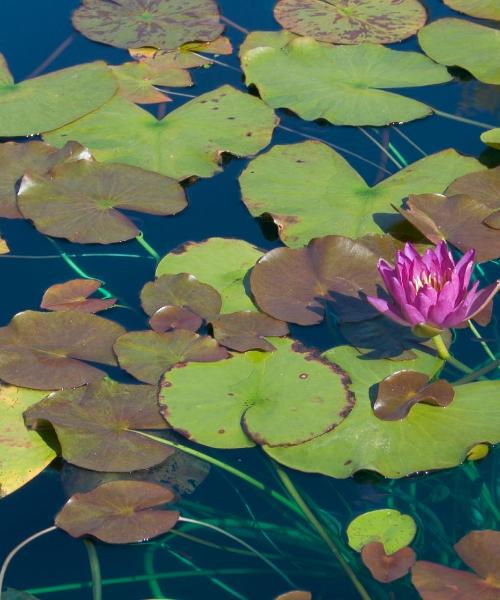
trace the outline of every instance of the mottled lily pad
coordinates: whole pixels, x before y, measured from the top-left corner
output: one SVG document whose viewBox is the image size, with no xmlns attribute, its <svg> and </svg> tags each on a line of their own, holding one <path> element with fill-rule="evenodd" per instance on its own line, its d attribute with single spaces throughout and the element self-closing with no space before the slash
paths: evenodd
<svg viewBox="0 0 500 600">
<path fill-rule="evenodd" d="M 73 389 L 62 390 L 51 394 L 40 402 L 29 408 L 25 413 L 26 424 L 34 429 L 42 423 L 48 422 L 55 428 L 62 450 L 62 455 L 67 461 L 84 468 L 99 471 L 126 472 L 150 467 L 163 461 L 175 451 L 170 447 L 156 442 L 129 430 L 132 429 L 163 429 L 167 427 L 160 414 L 155 386 L 121 384 L 107 378 L 101 381 Z"/>
<path fill-rule="evenodd" d="M 202 326 L 203 320 L 200 316 L 193 312 L 189 309 L 171 305 L 169 306 L 164 306 L 157 310 L 150 318 L 149 323 L 152 330 L 161 333 L 177 329 L 183 329 L 195 332 Z"/>
<path fill-rule="evenodd" d="M 91 294 L 95 293 L 103 283 L 98 280 L 92 279 L 75 279 L 60 284 L 56 284 L 47 289 L 43 296 L 40 307 L 47 310 L 56 311 L 70 310 L 91 313 L 95 313 L 113 306 L 117 300 L 116 298 L 90 298 Z"/>
<path fill-rule="evenodd" d="M 382 583 L 389 583 L 405 576 L 416 562 L 416 553 L 409 547 L 404 547 L 389 555 L 385 553 L 383 544 L 375 541 L 369 543 L 364 546 L 361 552 L 362 561 L 369 570 L 373 578 Z"/>
<path fill-rule="evenodd" d="M 478 18 L 497 20 L 500 20 L 500 5 L 497 0 L 444 0 L 444 3 L 453 9 L 462 13 Z"/>
<path fill-rule="evenodd" d="M 178 182 L 161 174 L 122 164 L 103 164 L 87 159 L 56 166 L 47 176 L 28 174 L 23 177 L 18 195 L 18 206 L 24 217 L 32 220 L 38 230 L 48 235 L 66 238 L 73 242 L 107 244 L 135 238 L 140 232 L 134 223 L 116 209 L 122 209 L 157 215 L 171 215 L 179 212 L 187 206 L 186 195 Z"/>
<path fill-rule="evenodd" d="M 219 361 L 228 357 L 227 351 L 223 348 L 211 337 L 199 335 L 187 330 L 180 329 L 165 333 L 158 333 L 154 331 L 145 331 L 131 332 L 119 337 L 114 346 L 120 366 L 139 380 L 147 383 L 156 384 L 167 370 L 180 363 L 184 364 L 191 361 L 202 362 Z"/>
<path fill-rule="evenodd" d="M 117 82 L 103 61 L 74 66 L 15 84 L 2 55 L 0 55 L 0 137 L 11 137 L 35 135 L 60 127 L 97 109 L 111 98 L 117 89 Z"/>
<path fill-rule="evenodd" d="M 426 54 L 436 62 L 449 66 L 458 66 L 470 72 L 477 80 L 491 84 L 500 84 L 500 65 L 498 58 L 500 51 L 500 33 L 496 29 L 477 24 L 466 20 L 454 18 L 444 18 L 433 22 L 423 28 L 418 35 L 420 45 Z"/>
<path fill-rule="evenodd" d="M 365 512 L 351 521 L 347 529 L 347 534 L 349 546 L 359 552 L 363 549 L 365 545 L 371 542 L 380 542 L 383 546 L 384 551 L 390 555 L 407 546 L 411 543 L 416 533 L 416 524 L 411 516 L 402 514 L 399 511 L 391 509 L 382 509 Z"/>
<path fill-rule="evenodd" d="M 96 159 L 103 162 L 124 163 L 159 172 L 179 180 L 194 176 L 209 177 L 221 170 L 220 161 L 223 151 L 239 156 L 253 155 L 268 144 L 277 121 L 273 111 L 257 98 L 241 92 L 227 84 L 217 89 L 201 95 L 168 114 L 161 121 L 146 111 L 118 96 L 90 115 L 44 136 L 46 140 L 59 147 L 68 139 L 75 139 L 88 146 Z"/>
<path fill-rule="evenodd" d="M 481 140 L 486 144 L 496 149 L 500 149 L 500 128 L 496 128 L 485 132 L 481 135 Z"/>
<path fill-rule="evenodd" d="M 173 493 L 165 487 L 153 483 L 130 481 L 114 481 L 100 485 L 89 493 L 77 494 L 71 497 L 56 517 L 55 524 L 75 538 L 90 535 L 104 542 L 115 544 L 124 544 L 144 541 L 165 533 L 174 527 L 179 518 L 179 512 L 163 510 L 158 508 L 174 499 Z"/>
<path fill-rule="evenodd" d="M 328 363 L 291 340 L 277 338 L 274 342 L 276 350 L 271 353 L 253 351 L 235 355 L 219 363 L 192 363 L 183 368 L 175 368 L 165 374 L 161 384 L 160 403 L 164 405 L 164 416 L 172 427 L 193 441 L 217 448 L 242 448 L 252 446 L 253 442 L 287 446 L 321 435 L 337 426 L 351 410 L 353 400 L 347 388 L 346 375 L 334 365 Z"/>
<path fill-rule="evenodd" d="M 28 431 L 25 426 L 23 418 L 24 411 L 44 397 L 45 392 L 12 386 L 5 384 L 0 384 L 0 498 L 13 492 L 38 475 L 55 457 L 56 453 L 44 440 L 38 432 Z"/>
<path fill-rule="evenodd" d="M 228 348 L 242 352 L 259 349 L 265 351 L 271 351 L 275 349 L 272 343 L 266 340 L 266 336 L 284 336 L 288 334 L 288 328 L 285 322 L 271 318 L 267 315 L 250 311 L 242 311 L 229 314 L 221 315 L 216 319 L 211 321 L 214 338 L 222 345 Z"/>
<path fill-rule="evenodd" d="M 279 0 L 274 9 L 274 17 L 284 28 L 304 36 L 310 36 L 320 41 L 341 44 L 357 44 L 365 42 L 383 44 L 397 42 L 412 36 L 425 24 L 427 16 L 424 7 L 416 0 L 357 0 L 353 1 L 333 0 Z"/>
<path fill-rule="evenodd" d="M 190 242 L 175 249 L 165 256 L 159 263 L 156 273 L 158 277 L 165 274 L 177 274 L 182 272 L 190 273 L 200 280 L 216 289 L 221 295 L 223 304 L 221 309 L 222 313 L 228 313 L 246 310 L 256 310 L 254 305 L 246 289 L 246 279 L 250 270 L 262 255 L 262 251 L 245 241 L 225 238 L 211 238 L 201 242 Z"/>
<path fill-rule="evenodd" d="M 418 161 L 371 188 L 342 156 L 325 144 L 312 141 L 297 144 L 274 146 L 271 150 L 251 162 L 240 178 L 243 200 L 253 217 L 269 213 L 277 225 L 282 242 L 291 247 L 297 247 L 308 243 L 312 238 L 330 234 L 336 234 L 354 237 L 387 229 L 401 218 L 394 213 L 393 206 L 398 206 L 408 194 L 441 193 L 459 176 L 484 169 L 476 159 L 462 156 L 452 149 L 442 151 Z"/>
<path fill-rule="evenodd" d="M 231 54 L 233 50 L 231 42 L 227 37 L 221 36 L 210 42 L 191 42 L 172 50 L 160 50 L 153 47 L 129 48 L 129 53 L 134 59 L 147 62 L 156 62 L 157 60 L 165 67 L 185 69 L 204 66 L 212 64 L 210 59 L 203 56 L 198 55 L 198 53 L 221 55 Z"/>
<path fill-rule="evenodd" d="M 98 316 L 74 311 L 66 311 L 45 313 L 33 311 L 26 311 L 16 314 L 7 326 L 0 328 L 0 378 L 6 382 L 24 387 L 49 390 L 77 386 L 103 378 L 106 373 L 82 361 L 116 366 L 116 360 L 112 348 L 114 341 L 125 332 L 123 327 L 113 322 Z"/>
<path fill-rule="evenodd" d="M 283 35 L 276 34 L 272 45 L 272 34 L 268 34 L 268 45 L 254 48 L 243 53 L 242 63 L 247 85 L 254 84 L 265 102 L 274 108 L 288 108 L 306 120 L 325 119 L 334 124 L 345 125 L 385 125 L 396 122 L 404 122 L 428 116 L 433 110 L 424 103 L 385 90 L 420 86 L 448 82 L 451 78 L 446 69 L 421 54 L 391 50 L 380 45 L 368 44 L 332 46 L 309 38 L 294 37 L 291 33 L 287 43 L 283 44 Z"/>
</svg>

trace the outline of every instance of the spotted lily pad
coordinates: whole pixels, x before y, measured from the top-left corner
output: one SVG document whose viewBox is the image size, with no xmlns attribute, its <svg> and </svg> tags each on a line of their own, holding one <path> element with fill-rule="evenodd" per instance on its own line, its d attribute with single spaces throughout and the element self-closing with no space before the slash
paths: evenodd
<svg viewBox="0 0 500 600">
<path fill-rule="evenodd" d="M 385 552 L 390 555 L 407 546 L 411 543 L 416 533 L 416 524 L 411 516 L 402 514 L 399 511 L 391 509 L 381 509 L 366 512 L 356 517 L 349 525 L 347 529 L 347 534 L 349 546 L 359 552 L 364 548 L 366 544 L 376 541 L 381 543 Z"/>
<path fill-rule="evenodd" d="M 27 430 L 24 423 L 23 412 L 29 407 L 43 398 L 46 392 L 18 387 L 0 383 L 0 498 L 13 492 L 38 475 L 55 457 L 56 453 L 44 440 L 39 433 Z"/>
<path fill-rule="evenodd" d="M 455 10 L 468 15 L 479 18 L 496 20 L 500 20 L 500 6 L 497 0 L 444 0 L 445 4 Z"/>
<path fill-rule="evenodd" d="M 496 149 L 500 149 L 500 128 L 496 128 L 485 132 L 481 135 L 481 140 L 486 144 Z"/>
<path fill-rule="evenodd" d="M 65 387 L 73 387 L 101 379 L 106 373 L 82 361 L 116 366 L 116 360 L 112 348 L 114 341 L 125 332 L 123 327 L 111 321 L 95 315 L 72 311 L 50 312 L 25 311 L 15 315 L 7 326 L 0 328 L 0 379 L 6 382 L 24 387 L 49 390 Z"/>
<path fill-rule="evenodd" d="M 75 139 L 88 146 L 96 159 L 103 162 L 124 163 L 159 172 L 179 180 L 192 176 L 209 177 L 221 170 L 220 163 L 221 153 L 226 152 L 239 156 L 253 155 L 268 144 L 277 121 L 273 111 L 257 98 L 241 92 L 230 86 L 225 85 L 217 89 L 197 97 L 159 120 L 148 112 L 118 96 L 90 115 L 44 136 L 52 144 L 59 146 L 69 139 Z"/>
<path fill-rule="evenodd" d="M 354 237 L 387 229 L 400 219 L 394 212 L 393 206 L 398 206 L 408 194 L 441 193 L 459 176 L 484 169 L 477 160 L 462 156 L 452 149 L 442 151 L 418 161 L 371 188 L 345 159 L 325 144 L 312 141 L 289 145 L 278 145 L 252 161 L 240 178 L 243 200 L 252 215 L 270 214 L 277 225 L 282 242 L 291 247 L 297 247 L 308 243 L 312 238 L 330 234 L 336 234 Z"/>
<path fill-rule="evenodd" d="M 250 311 L 242 311 L 229 314 L 221 315 L 216 319 L 211 322 L 214 337 L 222 346 L 242 352 L 249 350 L 258 350 L 271 351 L 275 349 L 274 345 L 267 340 L 265 336 L 284 336 L 288 334 L 288 328 L 285 322 L 271 318 L 267 315 Z"/>
<path fill-rule="evenodd" d="M 414 551 L 409 547 L 404 547 L 389 555 L 385 552 L 383 543 L 375 541 L 369 543 L 364 546 L 361 552 L 362 561 L 370 571 L 373 578 L 382 583 L 389 583 L 405 576 L 416 561 L 416 556 Z"/>
<path fill-rule="evenodd" d="M 284 28 L 304 36 L 310 36 L 320 41 L 341 44 L 358 44 L 364 42 L 385 44 L 400 41 L 415 34 L 425 23 L 427 16 L 424 7 L 416 0 L 335 0 L 279 0 L 274 9 L 274 17 Z"/>
<path fill-rule="evenodd" d="M 433 22 L 423 28 L 418 35 L 420 45 L 426 54 L 436 62 L 450 66 L 458 66 L 470 72 L 477 80 L 491 84 L 500 84 L 500 65 L 497 58 L 500 51 L 500 33 L 496 29 L 477 24 L 466 20 L 453 18 L 444 18 Z"/>
<path fill-rule="evenodd" d="M 173 453 L 173 448 L 153 441 L 129 430 L 165 429 L 166 425 L 160 414 L 157 398 L 157 391 L 154 386 L 121 384 L 107 378 L 101 381 L 73 389 L 62 390 L 51 394 L 40 402 L 30 407 L 25 413 L 26 424 L 34 429 L 42 423 L 48 422 L 55 428 L 62 450 L 62 456 L 69 462 L 90 470 L 124 472 L 148 468 L 161 462 Z"/>
<path fill-rule="evenodd" d="M 113 481 L 101 485 L 89 492 L 72 496 L 56 517 L 55 524 L 75 538 L 90 535 L 104 542 L 115 544 L 123 544 L 144 541 L 167 532 L 174 527 L 179 518 L 179 512 L 159 509 L 160 507 L 174 499 L 174 494 L 168 489 L 158 484 L 132 481 Z"/>
<path fill-rule="evenodd" d="M 103 164 L 87 159 L 56 166 L 47 176 L 28 174 L 23 177 L 18 195 L 18 206 L 24 217 L 31 219 L 38 230 L 48 235 L 66 238 L 73 242 L 107 244 L 135 238 L 140 232 L 132 221 L 116 209 L 122 209 L 158 215 L 171 215 L 179 212 L 187 206 L 186 195 L 178 182 L 161 174 L 122 164 Z"/>
<path fill-rule="evenodd" d="M 52 311 L 60 311 L 69 310 L 93 313 L 112 307 L 116 302 L 117 298 L 89 298 L 89 296 L 98 290 L 102 284 L 99 280 L 91 279 L 75 279 L 60 284 L 56 284 L 47 289 L 43 296 L 40 307 Z"/>
<path fill-rule="evenodd" d="M 337 426 L 351 410 L 353 399 L 348 389 L 346 376 L 341 370 L 288 339 L 275 339 L 276 350 L 271 353 L 253 351 L 235 355 L 219 363 L 192 363 L 183 368 L 174 368 L 165 375 L 161 383 L 160 403 L 164 405 L 164 416 L 172 427 L 193 441 L 217 448 L 242 448 L 252 446 L 253 442 L 275 446 L 288 446 L 319 436 Z"/>
<path fill-rule="evenodd" d="M 158 333 L 154 331 L 145 331 L 131 332 L 119 337 L 114 346 L 120 366 L 139 380 L 147 383 L 156 384 L 167 370 L 180 363 L 184 366 L 188 361 L 205 362 L 220 361 L 228 356 L 227 351 L 223 348 L 211 337 L 198 335 L 190 331 L 180 329 L 165 333 Z"/>
<path fill-rule="evenodd" d="M 0 137 L 11 137 L 36 135 L 62 126 L 98 108 L 110 99 L 117 89 L 117 82 L 103 61 L 74 66 L 15 84 L 2 55 L 0 55 Z"/>
<path fill-rule="evenodd" d="M 156 273 L 158 277 L 165 274 L 177 274 L 181 272 L 191 273 L 202 282 L 211 286 L 217 290 L 222 298 L 222 313 L 228 313 L 245 310 L 256 310 L 254 305 L 246 289 L 246 281 L 249 271 L 262 255 L 262 251 L 247 242 L 241 240 L 222 238 L 211 238 L 201 242 L 190 242 L 175 249 L 165 256 L 159 263 Z"/>
<path fill-rule="evenodd" d="M 247 85 L 254 84 L 265 102 L 274 108 L 288 108 L 306 120 L 325 119 L 334 124 L 349 125 L 384 125 L 395 122 L 404 122 L 424 117 L 432 114 L 432 109 L 423 103 L 385 90 L 422 86 L 446 82 L 451 80 L 447 70 L 421 54 L 391 50 L 380 45 L 368 44 L 334 46 L 308 38 L 295 37 L 291 33 L 286 44 L 280 34 L 268 35 L 268 45 L 254 48 L 242 53 L 242 63 Z"/>
</svg>

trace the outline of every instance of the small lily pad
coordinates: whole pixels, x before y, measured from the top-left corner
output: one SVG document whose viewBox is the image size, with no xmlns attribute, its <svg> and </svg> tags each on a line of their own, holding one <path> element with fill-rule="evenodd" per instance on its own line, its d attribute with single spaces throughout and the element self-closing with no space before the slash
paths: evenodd
<svg viewBox="0 0 500 600">
<path fill-rule="evenodd" d="M 56 311 L 70 310 L 91 313 L 95 313 L 112 307 L 116 302 L 117 298 L 88 298 L 99 289 L 102 284 L 99 280 L 91 279 L 75 279 L 60 284 L 56 284 L 47 289 L 43 296 L 40 307 L 47 310 Z"/>
<path fill-rule="evenodd" d="M 287 592 L 276 597 L 275 600 L 312 600 L 312 595 L 310 592 L 301 590 L 292 590 L 294 591 Z"/>
<path fill-rule="evenodd" d="M 272 351 L 276 348 L 266 338 L 266 336 L 284 336 L 288 334 L 288 328 L 285 322 L 271 318 L 267 315 L 250 311 L 241 311 L 233 313 L 221 315 L 216 319 L 211 321 L 214 338 L 222 345 L 228 348 L 242 352 L 259 349 L 265 351 Z"/>
<path fill-rule="evenodd" d="M 38 403 L 30 407 L 25 413 L 25 421 L 28 426 L 35 429 L 43 422 L 48 422 L 54 427 L 62 449 L 62 455 L 67 461 L 84 468 L 99 471 L 126 472 L 150 467 L 163 461 L 174 452 L 172 448 L 149 439 L 130 430 L 166 429 L 167 425 L 159 413 L 156 386 L 120 384 L 107 378 L 101 381 L 81 387 L 54 392 Z"/>
<path fill-rule="evenodd" d="M 154 47 L 130 48 L 128 49 L 130 56 L 139 61 L 154 62 L 159 61 L 165 67 L 185 69 L 204 66 L 212 64 L 211 59 L 198 55 L 198 53 L 221 55 L 227 55 L 232 53 L 233 49 L 231 42 L 227 37 L 221 36 L 210 42 L 193 42 L 185 44 L 178 48 L 171 50 L 160 50 Z"/>
<path fill-rule="evenodd" d="M 174 494 L 168 489 L 158 484 L 132 481 L 114 481 L 100 485 L 90 492 L 72 496 L 56 517 L 55 524 L 75 538 L 90 535 L 102 541 L 113 544 L 125 544 L 144 541 L 165 533 L 172 529 L 179 519 L 179 512 L 163 510 L 158 508 L 174 499 Z"/>
<path fill-rule="evenodd" d="M 500 20 L 500 6 L 497 0 L 444 0 L 444 3 L 451 8 L 462 13 L 478 18 L 497 20 Z"/>
<path fill-rule="evenodd" d="M 73 311 L 49 312 L 24 311 L 15 315 L 8 325 L 0 328 L 0 378 L 11 384 L 38 389 L 52 390 L 64 387 L 74 387 L 104 378 L 105 373 L 83 361 L 108 365 L 117 365 L 112 348 L 116 338 L 126 332 L 122 326 L 96 315 Z"/>
<path fill-rule="evenodd" d="M 152 330 L 161 333 L 177 329 L 183 329 L 195 332 L 202 326 L 203 320 L 200 316 L 188 309 L 177 306 L 167 306 L 160 307 L 150 318 L 149 323 Z"/>
<path fill-rule="evenodd" d="M 500 149 L 500 128 L 495 128 L 481 134 L 481 140 L 486 144 L 496 149 Z"/>
<path fill-rule="evenodd" d="M 389 555 L 385 553 L 383 544 L 379 542 L 375 541 L 369 543 L 364 546 L 361 552 L 362 561 L 370 571 L 373 578 L 382 583 L 389 583 L 405 576 L 416 562 L 416 556 L 414 551 L 409 547 L 404 547 Z"/>
<path fill-rule="evenodd" d="M 402 514 L 399 511 L 391 509 L 382 509 L 367 512 L 355 518 L 349 525 L 347 529 L 347 534 L 349 546 L 359 552 L 370 542 L 380 542 L 386 554 L 390 555 L 407 546 L 411 543 L 416 533 L 416 526 L 415 522 L 411 516 Z"/>
<path fill-rule="evenodd" d="M 330 0 L 326 2 L 319 0 L 279 0 L 274 9 L 274 17 L 285 28 L 303 36 L 311 36 L 320 41 L 341 44 L 358 44 L 364 42 L 386 44 L 400 41 L 413 35 L 425 24 L 427 16 L 425 9 L 417 0 L 403 0 L 396 2 L 392 0 L 359 0 L 354 3 L 347 3 L 341 0 Z"/>
</svg>

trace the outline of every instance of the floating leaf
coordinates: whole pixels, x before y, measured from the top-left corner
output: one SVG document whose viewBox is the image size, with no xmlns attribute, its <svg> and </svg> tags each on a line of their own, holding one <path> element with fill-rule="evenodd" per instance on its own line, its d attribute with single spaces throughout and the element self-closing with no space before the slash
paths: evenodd
<svg viewBox="0 0 500 600">
<path fill-rule="evenodd" d="M 416 526 L 415 522 L 411 516 L 402 514 L 399 511 L 391 509 L 381 509 L 366 512 L 358 516 L 351 521 L 347 529 L 347 534 L 349 546 L 359 552 L 369 543 L 374 542 L 380 542 L 386 554 L 390 555 L 407 546 L 411 543 L 416 533 Z"/>
<path fill-rule="evenodd" d="M 177 306 L 163 306 L 152 315 L 149 321 L 150 326 L 152 330 L 160 333 L 176 329 L 183 329 L 195 332 L 200 328 L 203 323 L 203 319 L 198 315 L 188 309 Z"/>
<path fill-rule="evenodd" d="M 453 9 L 471 16 L 479 18 L 487 19 L 500 20 L 500 6 L 497 0 L 444 0 L 444 3 Z"/>
<path fill-rule="evenodd" d="M 167 427 L 159 412 L 156 386 L 120 384 L 107 378 L 101 381 L 73 389 L 67 389 L 52 393 L 43 400 L 28 409 L 25 413 L 26 424 L 34 429 L 42 422 L 50 422 L 57 434 L 62 450 L 62 455 L 67 461 L 79 466 L 97 471 L 107 471 L 126 472 L 150 467 L 163 461 L 175 451 L 171 448 L 129 430 L 133 429 L 163 429 Z"/>
<path fill-rule="evenodd" d="M 24 217 L 31 219 L 38 230 L 48 235 L 66 238 L 73 242 L 107 244 L 135 238 L 140 232 L 132 221 L 116 209 L 123 209 L 157 215 L 171 215 L 179 212 L 187 206 L 185 194 L 179 183 L 158 173 L 123 164 L 101 164 L 89 159 L 64 164 L 56 167 L 46 176 L 28 174 L 23 177 L 18 195 L 18 205 Z"/>
<path fill-rule="evenodd" d="M 332 46 L 309 38 L 300 38 L 291 34 L 285 44 L 282 35 L 276 33 L 273 44 L 272 34 L 268 34 L 268 45 L 259 47 L 243 52 L 242 63 L 247 85 L 254 84 L 265 102 L 274 108 L 288 108 L 306 120 L 325 119 L 334 124 L 349 125 L 386 125 L 390 123 L 410 121 L 430 115 L 433 110 L 421 102 L 384 90 L 398 88 L 416 87 L 446 82 L 451 79 L 446 69 L 436 64 L 421 54 L 391 50 L 380 45 L 370 44 Z"/>
<path fill-rule="evenodd" d="M 262 251 L 247 242 L 241 240 L 222 238 L 210 238 L 201 242 L 189 242 L 173 250 L 160 261 L 156 273 L 158 277 L 164 274 L 177 274 L 181 272 L 191 273 L 201 281 L 215 288 L 220 294 L 222 298 L 222 312 L 228 313 L 246 310 L 256 310 L 254 305 L 246 290 L 246 279 L 249 271 L 262 255 Z"/>
<path fill-rule="evenodd" d="M 424 158 L 395 174 L 373 187 L 369 187 L 362 178 L 343 157 L 325 144 L 311 141 L 301 143 L 275 146 L 268 152 L 253 160 L 240 177 L 243 201 L 253 216 L 270 214 L 278 227 L 281 240 L 290 247 L 297 247 L 308 243 L 312 238 L 330 234 L 346 235 L 355 238 L 370 233 L 386 230 L 401 219 L 394 213 L 393 206 L 399 206 L 408 193 L 417 194 L 443 192 L 457 177 L 484 168 L 477 160 L 459 155 L 456 151 L 449 149 Z"/>
<path fill-rule="evenodd" d="M 461 176 L 449 185 L 446 191 L 447 196 L 460 195 L 458 194 L 468 195 L 494 210 L 500 208 L 500 201 L 498 191 L 500 184 L 500 165 L 498 167 L 471 173 Z"/>
<path fill-rule="evenodd" d="M 129 54 L 137 60 L 146 62 L 159 60 L 163 66 L 167 66 L 174 68 L 186 69 L 204 66 L 212 64 L 211 60 L 206 57 L 198 55 L 197 53 L 224 55 L 231 54 L 233 50 L 231 42 L 227 37 L 222 36 L 210 42 L 194 42 L 188 43 L 177 49 L 171 50 L 159 50 L 153 47 L 129 48 Z"/>
<path fill-rule="evenodd" d="M 486 144 L 496 149 L 500 149 L 500 128 L 496 128 L 485 132 L 480 136 L 482 141 Z"/>
<path fill-rule="evenodd" d="M 311 36 L 320 41 L 341 44 L 358 44 L 364 42 L 385 44 L 400 41 L 413 35 L 425 24 L 427 16 L 424 7 L 416 0 L 358 0 L 354 3 L 347 3 L 341 0 L 330 0 L 326 2 L 319 0 L 279 0 L 274 9 L 274 17 L 285 28 L 303 36 Z"/>
<path fill-rule="evenodd" d="M 436 62 L 449 66 L 458 66 L 470 72 L 477 80 L 491 84 L 500 84 L 500 65 L 497 59 L 500 49 L 500 38 L 498 30 L 461 19 L 453 18 L 444 18 L 433 22 L 423 28 L 418 35 L 420 45 L 426 54 Z"/>
<path fill-rule="evenodd" d="M 0 237 L 0 255 L 4 254 L 8 254 L 10 251 L 10 249 L 7 243 L 4 239 Z"/>
<path fill-rule="evenodd" d="M 50 390 L 66 387 L 74 387 L 101 379 L 106 373 L 82 361 L 116 366 L 116 360 L 112 348 L 114 341 L 125 332 L 124 328 L 113 322 L 95 315 L 72 311 L 46 313 L 33 311 L 25 311 L 15 315 L 7 326 L 0 328 L 0 378 L 6 382 L 25 387 Z"/>
<path fill-rule="evenodd" d="M 383 544 L 377 541 L 368 543 L 364 546 L 361 552 L 362 561 L 370 571 L 373 578 L 382 583 L 389 583 L 405 576 L 416 561 L 416 556 L 414 551 L 409 547 L 404 547 L 389 555 L 385 553 Z"/>
<path fill-rule="evenodd" d="M 201 362 L 219 361 L 228 357 L 227 351 L 218 345 L 213 338 L 206 336 L 201 336 L 190 331 L 181 329 L 170 332 L 164 333 L 149 331 L 130 332 L 118 338 L 114 347 L 120 366 L 139 380 L 147 383 L 156 384 L 164 373 L 175 365 L 192 361 Z"/>
<path fill-rule="evenodd" d="M 406 417 L 414 405 L 420 402 L 434 406 L 444 407 L 449 405 L 452 401 L 454 396 L 454 389 L 446 380 L 439 380 L 429 383 L 429 377 L 425 374 L 409 370 L 400 370 L 383 379 L 377 386 L 377 396 L 373 408 L 374 413 L 379 419 L 391 421 L 402 419 Z"/>
<path fill-rule="evenodd" d="M 282 594 L 275 598 L 275 600 L 312 600 L 312 595 L 309 591 L 295 590 Z"/>
<path fill-rule="evenodd" d="M 199 96 L 173 111 L 160 121 L 150 113 L 120 97 L 116 97 L 100 109 L 88 116 L 44 136 L 46 140 L 59 147 L 68 139 L 76 139 L 88 146 L 98 161 L 124 163 L 159 172 L 179 180 L 194 176 L 209 177 L 221 170 L 220 163 L 221 153 L 226 152 L 239 156 L 253 155 L 268 144 L 277 121 L 273 112 L 263 102 L 228 85 Z"/>
<path fill-rule="evenodd" d="M 6 68 L 5 59 L 0 55 L 3 65 L 0 69 L 0 137 L 13 137 L 35 135 L 58 128 L 95 110 L 108 101 L 117 89 L 117 82 L 103 61 L 74 66 L 15 84 Z"/>
<path fill-rule="evenodd" d="M 99 486 L 90 492 L 83 494 L 74 494 L 55 518 L 56 525 L 74 537 L 89 535 L 107 543 L 120 544 L 144 541 L 165 533 L 174 527 L 179 518 L 179 512 L 154 509 L 173 500 L 174 496 L 172 492 L 163 486 L 153 483 L 129 481 L 113 481 Z"/>
<path fill-rule="evenodd" d="M 82 0 L 82 6 L 73 13 L 72 20 L 74 27 L 84 35 L 92 40 L 120 48 L 135 48 L 146 46 L 164 49 L 173 49 L 191 41 L 210 41 L 215 39 L 222 33 L 224 26 L 220 23 L 218 9 L 214 0 L 112 0 Z"/>
<path fill-rule="evenodd" d="M 264 314 L 247 311 L 241 311 L 229 314 L 221 315 L 216 319 L 211 322 L 213 330 L 214 338 L 222 345 L 228 348 L 242 352 L 259 349 L 265 351 L 271 351 L 276 348 L 269 341 L 265 339 L 265 336 L 284 336 L 288 334 L 288 328 L 286 323 L 272 318 Z"/>
<path fill-rule="evenodd" d="M 184 368 L 175 368 L 165 374 L 161 384 L 160 403 L 165 405 L 164 416 L 172 427 L 193 441 L 217 448 L 242 448 L 254 445 L 244 432 L 258 444 L 285 445 L 296 444 L 324 433 L 337 426 L 351 410 L 353 400 L 347 388 L 345 374 L 336 367 L 310 352 L 291 340 L 278 338 L 274 342 L 276 349 L 273 353 L 251 352 L 239 354 L 219 363 L 191 364 Z"/>
<path fill-rule="evenodd" d="M 89 298 L 89 296 L 98 290 L 102 284 L 99 280 L 91 279 L 75 279 L 60 284 L 56 284 L 47 289 L 43 296 L 40 307 L 47 310 L 56 311 L 70 310 L 90 313 L 94 313 L 111 307 L 117 302 L 116 298 L 110 298 L 106 299 L 98 298 Z"/>
<path fill-rule="evenodd" d="M 31 432 L 26 429 L 22 415 L 27 408 L 44 397 L 45 392 L 24 388 L 20 388 L 0 383 L 0 498 L 12 493 L 36 476 L 55 458 L 56 454 L 52 449 L 37 432 Z"/>
</svg>

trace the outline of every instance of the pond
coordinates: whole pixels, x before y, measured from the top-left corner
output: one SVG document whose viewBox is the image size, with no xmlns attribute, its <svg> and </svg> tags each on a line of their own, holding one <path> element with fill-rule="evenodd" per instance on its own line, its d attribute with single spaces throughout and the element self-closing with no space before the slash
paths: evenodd
<svg viewBox="0 0 500 600">
<path fill-rule="evenodd" d="M 100 0 L 26 1 L 1 1 L 0 48 L 7 64 L 0 66 L 0 267 L 2 277 L 0 354 L 0 557 L 29 540 L 0 574 L 0 599 L 43 599 L 298 600 L 413 599 L 455 598 L 500 597 L 500 572 L 495 562 L 500 546 L 500 411 L 498 310 L 488 313 L 499 269 L 500 110 L 499 9 L 492 1 L 429 0 L 394 2 L 291 0 L 274 0 L 218 0 L 220 19 L 209 0 Z M 485 292 L 458 305 L 470 278 Z M 126 48 L 159 45 L 165 39 L 164 53 L 148 48 L 130 54 Z M 116 20 L 119 6 L 131 8 L 130 22 Z M 360 28 L 357 13 L 374 10 L 371 20 Z M 393 265 L 398 251 L 401 265 L 395 275 L 379 257 Z M 334 5 L 340 5 L 340 26 L 332 27 Z M 183 19 L 160 23 L 167 10 Z M 474 247 L 475 257 L 452 264 Z M 432 309 L 453 288 L 455 295 Z"/>
</svg>

